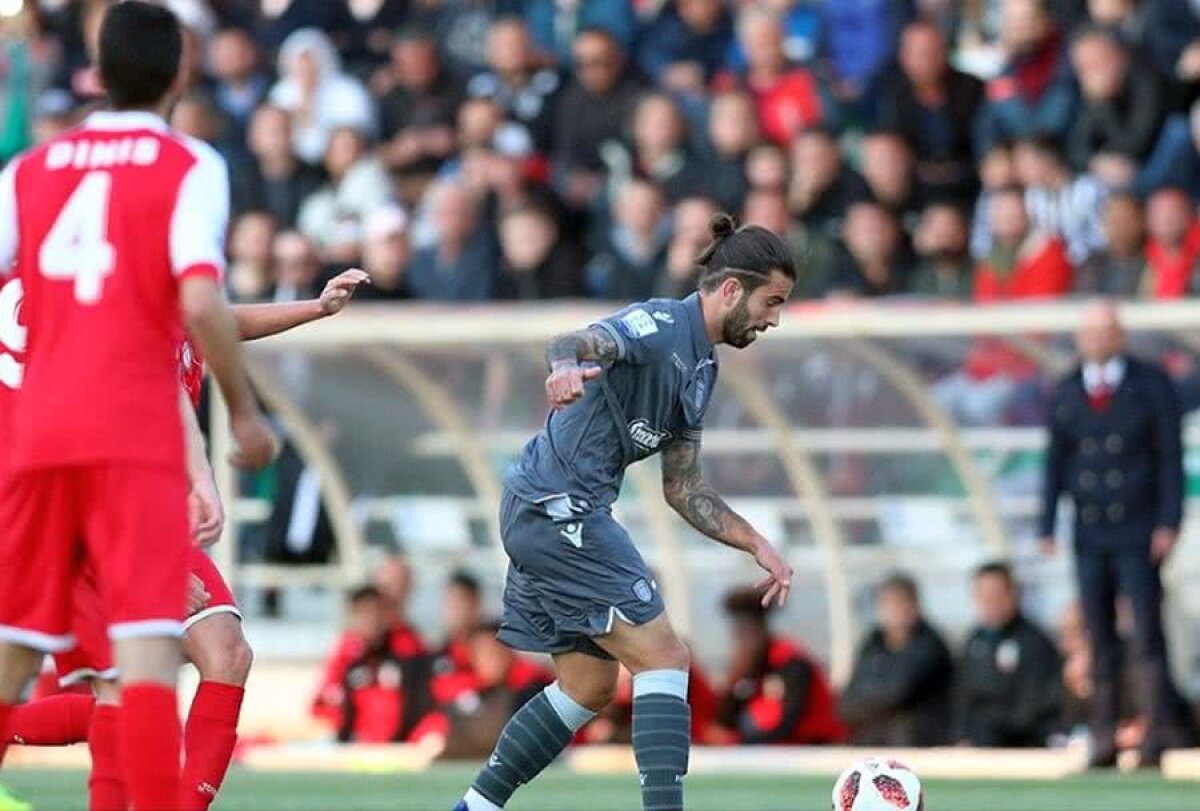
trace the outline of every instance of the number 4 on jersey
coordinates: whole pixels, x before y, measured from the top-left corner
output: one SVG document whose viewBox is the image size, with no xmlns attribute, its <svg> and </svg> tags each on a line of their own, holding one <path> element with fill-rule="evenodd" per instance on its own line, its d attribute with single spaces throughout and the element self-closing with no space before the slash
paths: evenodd
<svg viewBox="0 0 1200 811">
<path fill-rule="evenodd" d="M 75 280 L 75 298 L 82 304 L 95 304 L 100 300 L 105 277 L 114 271 L 115 251 L 107 235 L 111 177 L 108 172 L 96 171 L 85 175 L 63 207 L 44 240 L 39 251 L 39 264 L 41 272 L 47 278 L 57 280 Z"/>
</svg>

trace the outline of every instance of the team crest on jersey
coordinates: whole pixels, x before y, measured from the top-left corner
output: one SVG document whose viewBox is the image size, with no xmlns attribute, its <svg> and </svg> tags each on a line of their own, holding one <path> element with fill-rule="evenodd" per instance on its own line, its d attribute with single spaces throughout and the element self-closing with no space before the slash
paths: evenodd
<svg viewBox="0 0 1200 811">
<path fill-rule="evenodd" d="M 636 339 L 645 337 L 658 332 L 658 328 L 654 318 L 644 310 L 635 309 L 623 316 L 618 323 L 621 329 L 628 337 Z"/>
<path fill-rule="evenodd" d="M 194 364 L 194 354 L 191 346 L 188 341 L 184 341 L 181 346 L 180 353 L 180 361 L 182 366 L 185 371 L 191 371 Z"/>
<path fill-rule="evenodd" d="M 638 419 L 631 422 L 628 427 L 631 439 L 638 448 L 647 452 L 656 451 L 673 437 L 669 431 L 654 429 L 646 419 Z"/>
</svg>

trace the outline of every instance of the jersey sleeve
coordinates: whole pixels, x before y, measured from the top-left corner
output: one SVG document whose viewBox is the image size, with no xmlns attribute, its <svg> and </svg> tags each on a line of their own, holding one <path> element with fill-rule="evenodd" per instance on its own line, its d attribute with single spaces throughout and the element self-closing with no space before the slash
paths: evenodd
<svg viewBox="0 0 1200 811">
<path fill-rule="evenodd" d="M 651 304 L 635 304 L 595 323 L 595 325 L 605 330 L 615 341 L 618 347 L 618 360 L 634 365 L 648 364 L 667 354 L 672 343 L 671 331 L 676 328 L 673 315 L 670 322 L 656 319 Z"/>
<path fill-rule="evenodd" d="M 18 227 L 16 185 L 16 173 L 18 162 L 15 158 L 0 171 L 0 277 L 9 275 L 16 258 L 18 239 Z"/>
<path fill-rule="evenodd" d="M 170 228 L 170 259 L 173 274 L 179 279 L 195 274 L 208 275 L 220 281 L 225 270 L 225 238 L 230 209 L 228 172 L 223 159 L 210 148 L 196 149 L 197 159 L 181 182 Z"/>
</svg>

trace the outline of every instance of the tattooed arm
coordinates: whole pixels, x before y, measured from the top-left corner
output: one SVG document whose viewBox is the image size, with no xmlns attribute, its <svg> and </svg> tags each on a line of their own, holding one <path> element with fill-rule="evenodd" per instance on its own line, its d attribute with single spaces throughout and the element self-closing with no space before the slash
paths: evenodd
<svg viewBox="0 0 1200 811">
<path fill-rule="evenodd" d="M 553 339 L 547 347 L 546 359 L 551 371 L 545 385 L 551 405 L 555 408 L 565 407 L 582 397 L 585 382 L 596 378 L 603 372 L 600 367 L 580 367 L 580 361 L 589 361 L 607 364 L 616 361 L 620 354 L 617 342 L 611 333 L 603 327 L 593 326 L 586 329 L 564 334 Z"/>
<path fill-rule="evenodd" d="M 700 463 L 700 439 L 681 438 L 667 446 L 662 457 L 664 497 L 670 506 L 700 532 L 721 543 L 753 555 L 758 563 L 769 575 L 759 586 L 768 588 L 763 598 L 764 606 L 776 598 L 782 606 L 789 592 L 792 570 L 776 549 L 742 517 L 728 506 L 724 500 L 704 479 Z"/>
</svg>

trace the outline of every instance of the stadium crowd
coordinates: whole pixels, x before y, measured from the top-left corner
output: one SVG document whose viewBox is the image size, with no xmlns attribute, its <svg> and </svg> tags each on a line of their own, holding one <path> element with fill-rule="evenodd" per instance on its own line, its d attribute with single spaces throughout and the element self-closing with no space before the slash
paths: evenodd
<svg viewBox="0 0 1200 811">
<path fill-rule="evenodd" d="M 709 673 L 694 660 L 690 680 L 693 743 L 704 745 L 841 744 L 896 747 L 962 745 L 989 747 L 1060 747 L 1087 728 L 1093 685 L 1090 674 L 1093 652 L 1078 604 L 1064 612 L 1056 641 L 1021 610 L 1018 585 L 1008 565 L 990 562 L 977 569 L 971 583 L 975 619 L 962 644 L 953 648 L 923 614 L 916 581 L 899 572 L 884 578 L 875 589 L 876 619 L 857 651 L 853 674 L 840 694 L 828 681 L 822 662 L 799 641 L 772 627 L 755 589 L 736 587 L 724 596 L 731 653 L 724 673 Z M 496 622 L 486 617 L 480 582 L 466 570 L 453 573 L 444 587 L 441 624 L 445 635 L 441 641 L 423 640 L 406 616 L 412 574 L 403 557 L 392 557 L 378 567 L 373 582 L 350 593 L 349 623 L 326 663 L 311 709 L 338 740 L 364 742 L 440 742 L 445 758 L 486 757 L 508 717 L 554 678 L 541 662 L 514 653 L 495 639 Z M 632 708 L 629 675 L 624 671 L 614 703 L 576 737 L 576 744 L 630 743 Z M 1137 705 L 1135 665 L 1127 656 L 1117 743 L 1121 749 L 1138 749 L 1146 732 L 1147 719 Z M 1176 693 L 1166 742 L 1173 748 L 1196 744 L 1196 721 L 1185 701 Z M 1122 638 L 1129 634 L 1129 609 L 1120 609 Z"/>
<path fill-rule="evenodd" d="M 374 298 L 466 301 L 576 297 L 633 299 L 688 290 L 708 218 L 719 207 L 788 235 L 803 266 L 801 297 L 910 295 L 984 301 L 1100 292 L 1171 299 L 1192 293 L 1200 235 L 1193 203 L 1200 191 L 1200 10 L 1183 0 L 593 0 L 169 0 L 190 31 L 190 84 L 174 113 L 174 125 L 216 146 L 229 162 L 233 200 L 231 293 L 242 301 L 309 295 L 330 271 L 358 262 L 372 273 Z M 0 160 L 73 124 L 100 94 L 87 53 L 106 0 L 29 0 L 21 13 L 0 22 Z"/>
</svg>

